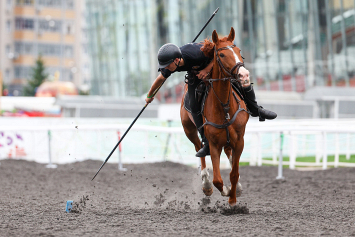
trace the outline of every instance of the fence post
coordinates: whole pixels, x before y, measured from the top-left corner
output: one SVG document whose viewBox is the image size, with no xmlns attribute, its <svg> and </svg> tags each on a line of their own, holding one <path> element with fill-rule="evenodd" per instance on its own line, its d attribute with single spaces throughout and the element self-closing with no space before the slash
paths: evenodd
<svg viewBox="0 0 355 237">
<path fill-rule="evenodd" d="M 327 139 L 326 135 L 327 136 L 326 132 L 321 133 L 323 134 L 323 168 L 322 166 L 323 170 L 327 169 L 327 148 L 326 150 L 327 146 Z"/>
<path fill-rule="evenodd" d="M 346 160 L 350 160 L 350 135 L 351 134 L 347 133 L 346 142 Z"/>
<path fill-rule="evenodd" d="M 252 133 L 251 138 L 250 147 L 251 151 L 250 149 L 250 154 L 249 165 L 251 166 L 255 166 L 256 164 L 257 156 L 256 147 L 255 149 L 254 145 L 258 146 L 258 142 L 255 143 L 255 145 L 252 141 L 258 140 L 257 139 L 256 134 L 254 133 Z"/>
<path fill-rule="evenodd" d="M 166 158 L 168 151 L 168 150 L 170 139 L 172 135 L 169 131 L 168 135 L 164 151 L 163 160 L 163 161 L 167 161 L 167 156 Z M 171 124 L 172 120 L 168 120 L 168 127 L 171 127 Z"/>
<path fill-rule="evenodd" d="M 321 156 L 322 154 L 321 155 L 322 143 L 322 139 L 321 134 L 316 133 L 315 135 L 316 141 L 315 159 L 316 164 L 319 165 L 320 165 Z"/>
<path fill-rule="evenodd" d="M 294 135 L 291 131 L 290 133 L 290 146 L 289 163 L 289 168 L 291 169 L 295 169 L 296 152 L 294 139 Z"/>
<path fill-rule="evenodd" d="M 118 156 L 119 154 L 118 169 L 120 171 L 127 171 L 127 169 L 125 168 L 123 168 L 122 161 L 122 143 L 119 144 L 119 149 Z M 119 142 L 121 138 L 120 134 L 120 131 L 117 132 L 118 136 L 118 140 Z"/>
<path fill-rule="evenodd" d="M 257 134 L 257 152 L 258 166 L 262 166 L 262 151 L 261 136 L 259 132 Z"/>
<path fill-rule="evenodd" d="M 57 168 L 57 165 L 53 164 L 52 165 L 51 156 L 51 132 L 52 131 L 48 130 L 48 147 L 49 149 L 48 154 L 49 158 L 49 162 L 46 166 L 46 168 Z"/>
<path fill-rule="evenodd" d="M 274 165 L 277 165 L 278 161 L 277 163 L 277 140 L 275 139 L 275 135 L 273 132 L 272 137 L 272 160 Z"/>
<path fill-rule="evenodd" d="M 339 135 L 337 132 L 335 135 L 335 148 L 334 163 L 334 167 L 337 168 L 339 164 Z"/>
<path fill-rule="evenodd" d="M 283 146 L 284 136 L 283 132 L 280 132 L 280 151 L 279 158 L 278 173 L 278 177 L 277 175 L 276 179 L 284 179 L 283 174 Z"/>
</svg>

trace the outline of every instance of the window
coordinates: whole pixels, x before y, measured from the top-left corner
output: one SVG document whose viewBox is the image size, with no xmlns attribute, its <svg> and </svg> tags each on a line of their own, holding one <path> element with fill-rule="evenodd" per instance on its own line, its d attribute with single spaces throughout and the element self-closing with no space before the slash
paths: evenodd
<svg viewBox="0 0 355 237">
<path fill-rule="evenodd" d="M 5 81 L 10 81 L 10 69 L 6 69 L 5 72 Z"/>
<path fill-rule="evenodd" d="M 34 0 L 16 0 L 16 5 L 31 6 L 35 5 L 34 4 Z"/>
<path fill-rule="evenodd" d="M 12 32 L 11 31 L 11 20 L 7 20 L 6 23 L 6 28 L 8 33 Z"/>
<path fill-rule="evenodd" d="M 39 6 L 50 7 L 62 7 L 62 0 L 38 0 L 38 4 Z"/>
<path fill-rule="evenodd" d="M 63 33 L 66 34 L 71 35 L 72 33 L 73 35 L 75 30 L 74 26 L 74 22 L 72 21 L 66 21 L 62 24 L 64 25 L 63 29 Z"/>
<path fill-rule="evenodd" d="M 34 47 L 33 43 L 21 42 L 15 42 L 15 52 L 16 54 L 20 54 L 33 55 L 34 53 Z"/>
<path fill-rule="evenodd" d="M 88 40 L 88 29 L 82 29 L 82 36 L 84 40 Z"/>
<path fill-rule="evenodd" d="M 24 0 L 24 5 L 33 5 L 34 1 L 32 0 Z"/>
<path fill-rule="evenodd" d="M 11 46 L 10 45 L 6 45 L 6 54 L 8 55 L 11 51 Z"/>
<path fill-rule="evenodd" d="M 48 44 L 39 44 L 38 47 L 38 53 L 43 55 L 46 56 L 61 56 L 61 47 L 60 45 Z"/>
<path fill-rule="evenodd" d="M 40 54 L 44 56 L 52 56 L 59 57 L 63 54 L 61 53 L 62 49 L 62 45 L 58 44 L 51 44 L 39 43 L 38 45 L 38 54 Z M 37 54 L 35 51 L 35 44 L 31 42 L 15 42 L 14 46 L 14 50 L 16 54 L 34 55 Z M 63 46 L 65 57 L 73 57 L 73 46 L 69 45 L 65 45 L 67 46 Z"/>
<path fill-rule="evenodd" d="M 16 19 L 15 17 L 15 26 L 16 30 L 34 30 L 34 20 L 29 18 L 21 18 L 17 17 Z"/>
<path fill-rule="evenodd" d="M 15 66 L 14 69 L 14 77 L 18 79 L 23 78 L 28 78 L 30 77 L 32 72 L 32 68 L 31 67 L 19 66 Z"/>
<path fill-rule="evenodd" d="M 65 3 L 65 8 L 68 9 L 73 9 L 74 7 L 74 0 L 66 0 Z"/>
<path fill-rule="evenodd" d="M 54 20 L 46 21 L 48 20 L 42 19 L 38 21 L 38 26 L 40 31 L 51 32 L 60 32 L 60 30 L 62 26 L 62 21 Z"/>
<path fill-rule="evenodd" d="M 31 43 L 24 43 L 23 52 L 25 54 L 29 55 L 34 53 L 34 45 Z"/>
<path fill-rule="evenodd" d="M 73 56 L 73 46 L 68 45 L 64 47 L 64 56 L 68 58 L 72 58 Z"/>
<path fill-rule="evenodd" d="M 88 45 L 86 44 L 82 44 L 82 49 L 84 54 L 89 54 L 88 47 Z"/>
<path fill-rule="evenodd" d="M 8 9 L 12 7 L 12 0 L 7 0 L 6 3 L 7 3 L 7 7 Z"/>
</svg>

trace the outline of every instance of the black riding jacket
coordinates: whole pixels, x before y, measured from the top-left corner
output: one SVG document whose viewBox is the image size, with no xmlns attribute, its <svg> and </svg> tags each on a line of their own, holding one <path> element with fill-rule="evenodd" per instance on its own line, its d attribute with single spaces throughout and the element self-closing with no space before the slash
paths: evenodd
<svg viewBox="0 0 355 237">
<path fill-rule="evenodd" d="M 169 71 L 169 70 L 164 68 L 160 69 L 161 73 L 164 77 L 164 78 L 168 78 L 171 74 L 177 71 L 179 72 L 182 71 L 193 71 L 191 70 L 199 71 L 207 67 L 207 65 L 211 62 L 212 58 L 207 58 L 201 50 L 201 47 L 204 45 L 200 43 L 190 43 L 180 47 L 180 48 L 184 62 L 184 66 L 178 66 L 176 70 L 173 72 Z"/>
</svg>

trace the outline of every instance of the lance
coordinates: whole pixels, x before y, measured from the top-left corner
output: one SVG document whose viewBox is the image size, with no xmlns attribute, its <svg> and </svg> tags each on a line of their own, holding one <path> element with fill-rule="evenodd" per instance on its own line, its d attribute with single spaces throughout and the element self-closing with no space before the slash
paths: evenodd
<svg viewBox="0 0 355 237">
<path fill-rule="evenodd" d="M 107 162 L 111 156 L 117 148 L 126 135 L 143 112 L 148 105 L 148 103 L 145 104 L 145 105 L 128 128 L 121 138 L 110 153 L 99 169 L 94 176 L 91 181 L 94 180 L 94 179 L 103 167 Z M 196 40 L 200 35 L 219 10 L 219 7 L 218 7 L 211 16 L 207 22 L 203 27 L 198 34 L 194 39 L 192 42 L 192 43 L 196 41 Z M 152 96 L 153 97 L 156 95 L 159 90 L 163 85 L 165 81 L 163 81 L 163 82 L 154 92 Z"/>
</svg>

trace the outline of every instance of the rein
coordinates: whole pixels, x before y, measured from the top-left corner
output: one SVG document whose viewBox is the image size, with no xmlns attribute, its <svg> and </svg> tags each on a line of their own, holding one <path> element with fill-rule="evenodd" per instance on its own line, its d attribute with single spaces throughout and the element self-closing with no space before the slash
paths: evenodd
<svg viewBox="0 0 355 237">
<path fill-rule="evenodd" d="M 208 82 L 211 86 L 213 92 L 218 100 L 222 105 L 225 116 L 225 120 L 223 124 L 218 124 L 208 121 L 206 117 L 203 114 L 203 109 L 201 113 L 204 117 L 206 122 L 200 127 L 198 129 L 202 128 L 206 125 L 211 125 L 214 127 L 221 129 L 226 129 L 227 137 L 227 143 L 230 144 L 230 136 L 228 128 L 231 124 L 233 124 L 237 116 L 240 111 L 244 111 L 248 113 L 245 109 L 240 107 L 240 102 L 232 90 L 232 82 L 236 82 L 241 83 L 240 79 L 236 77 L 238 74 L 240 67 L 244 66 L 244 63 L 240 62 L 236 63 L 236 65 L 232 67 L 230 71 L 224 66 L 218 54 L 219 51 L 229 49 L 237 46 L 233 44 L 228 46 L 217 49 L 214 47 L 216 59 L 220 70 L 225 77 L 225 71 L 230 77 L 226 77 L 214 79 L 202 79 L 202 81 Z M 213 82 L 217 81 L 230 81 L 230 88 L 227 103 L 223 103 L 217 95 L 213 86 Z M 238 104 L 238 110 L 234 114 L 230 120 L 229 111 L 230 107 L 229 105 L 230 103 L 231 91 L 233 95 Z M 237 70 L 234 75 L 233 72 L 236 68 Z"/>
</svg>

